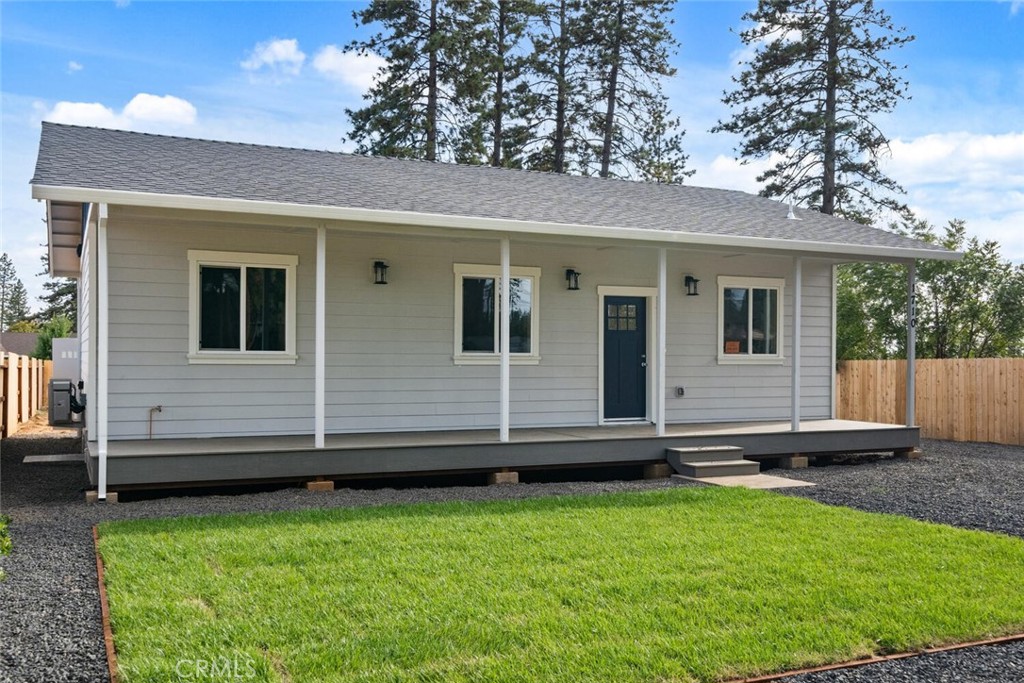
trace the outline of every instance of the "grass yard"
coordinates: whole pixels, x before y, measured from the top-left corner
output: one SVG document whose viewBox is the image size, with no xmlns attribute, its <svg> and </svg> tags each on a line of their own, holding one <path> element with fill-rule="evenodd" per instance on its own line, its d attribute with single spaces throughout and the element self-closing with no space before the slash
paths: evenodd
<svg viewBox="0 0 1024 683">
<path fill-rule="evenodd" d="M 931 525 L 899 517 L 870 514 L 758 491 L 695 487 L 640 493 L 485 503 L 456 503 L 106 523 L 99 530 L 120 667 L 125 681 L 230 680 L 331 681 L 710 681 L 1024 631 L 1024 542 L 1014 538 Z"/>
</svg>

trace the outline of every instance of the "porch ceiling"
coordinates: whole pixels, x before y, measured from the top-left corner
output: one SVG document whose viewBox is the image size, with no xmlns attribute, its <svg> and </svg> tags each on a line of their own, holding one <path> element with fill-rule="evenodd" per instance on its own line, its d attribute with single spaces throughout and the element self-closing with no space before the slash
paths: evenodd
<svg viewBox="0 0 1024 683">
<path fill-rule="evenodd" d="M 49 269 L 51 276 L 77 278 L 80 274 L 80 263 L 79 246 L 82 242 L 83 226 L 88 205 L 80 202 L 56 201 L 49 201 L 47 208 L 48 242 Z"/>
</svg>

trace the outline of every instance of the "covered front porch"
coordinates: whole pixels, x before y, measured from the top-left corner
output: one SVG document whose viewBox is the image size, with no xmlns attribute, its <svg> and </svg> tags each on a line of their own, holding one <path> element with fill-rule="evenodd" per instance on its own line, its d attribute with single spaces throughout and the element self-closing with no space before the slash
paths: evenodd
<svg viewBox="0 0 1024 683">
<path fill-rule="evenodd" d="M 738 445 L 750 459 L 876 451 L 908 452 L 920 444 L 918 427 L 829 419 L 802 421 L 795 432 L 790 421 L 666 424 L 662 435 L 654 424 L 512 429 L 506 442 L 497 430 L 427 431 L 328 435 L 319 449 L 311 435 L 111 441 L 106 455 L 107 483 L 113 488 L 191 484 L 234 481 L 335 479 L 429 473 L 515 470 L 666 462 L 667 448 Z M 90 442 L 86 457 L 91 481 L 97 481 L 98 455 L 95 442 Z"/>
</svg>

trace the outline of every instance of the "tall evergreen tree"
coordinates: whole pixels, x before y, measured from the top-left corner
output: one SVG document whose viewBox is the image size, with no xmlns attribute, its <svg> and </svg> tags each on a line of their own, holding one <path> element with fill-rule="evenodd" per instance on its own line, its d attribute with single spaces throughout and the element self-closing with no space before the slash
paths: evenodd
<svg viewBox="0 0 1024 683">
<path fill-rule="evenodd" d="M 345 109 L 352 126 L 350 137 L 357 145 L 358 153 L 425 159 L 431 161 L 456 159 L 459 142 L 459 127 L 464 118 L 457 91 L 462 78 L 464 47 L 461 42 L 465 34 L 464 19 L 454 10 L 453 3 L 438 0 L 372 0 L 368 6 L 352 13 L 359 25 L 380 24 L 381 30 L 368 39 L 353 41 L 347 48 L 362 53 L 374 53 L 386 59 L 386 67 L 364 98 L 368 104 L 357 110 Z"/>
<path fill-rule="evenodd" d="M 26 288 L 18 277 L 12 260 L 6 252 L 0 255 L 0 330 L 8 330 L 11 325 L 18 321 L 28 317 L 29 313 Z"/>
<path fill-rule="evenodd" d="M 38 275 L 47 277 L 42 286 L 47 292 L 38 298 L 45 306 L 32 318 L 42 325 L 58 316 L 63 316 L 71 322 L 73 333 L 77 328 L 77 281 L 69 278 L 50 278 L 48 256 L 45 252 L 41 257 L 42 269 Z"/>
<path fill-rule="evenodd" d="M 529 81 L 524 113 L 525 125 L 531 136 L 529 141 L 531 149 L 525 163 L 531 169 L 562 173 L 569 172 L 572 166 L 578 166 L 578 151 L 587 145 L 584 124 L 587 92 L 586 71 L 584 64 L 584 47 L 580 39 L 582 11 L 582 0 L 542 0 L 538 6 L 539 18 L 530 34 L 532 52 L 525 66 Z"/>
<path fill-rule="evenodd" d="M 523 48 L 530 22 L 541 12 L 535 0 L 456 0 L 471 32 L 458 90 L 465 97 L 469 120 L 463 128 L 463 152 L 459 155 L 469 160 L 474 154 L 491 166 L 521 166 L 524 149 L 528 141 L 528 130 L 522 121 L 528 89 L 524 76 L 529 57 Z"/>
<path fill-rule="evenodd" d="M 817 208 L 822 212 L 866 221 L 880 208 L 905 211 L 897 197 L 904 190 L 878 168 L 879 157 L 888 149 L 888 141 L 872 117 L 892 111 L 898 101 L 905 98 L 906 81 L 899 75 L 900 68 L 886 58 L 886 53 L 913 40 L 870 0 L 759 0 L 757 8 L 742 17 L 754 25 L 739 33 L 743 44 L 757 49 L 741 73 L 735 78 L 736 89 L 724 95 L 724 102 L 734 110 L 730 120 L 718 123 L 712 130 L 740 134 L 743 139 L 737 150 L 740 159 L 781 157 L 773 167 L 758 176 L 762 196 L 790 198 Z"/>
<path fill-rule="evenodd" d="M 678 45 L 671 31 L 668 16 L 676 0 L 585 0 L 581 38 L 589 46 L 587 62 L 591 77 L 596 86 L 591 106 L 590 130 L 593 137 L 594 171 L 602 177 L 639 177 L 680 182 L 693 172 L 685 172 L 686 157 L 681 148 L 682 133 L 678 120 L 670 117 L 662 89 L 664 80 L 677 72 L 669 63 L 670 52 Z M 674 173 L 666 175 L 665 168 L 672 168 Z"/>
</svg>

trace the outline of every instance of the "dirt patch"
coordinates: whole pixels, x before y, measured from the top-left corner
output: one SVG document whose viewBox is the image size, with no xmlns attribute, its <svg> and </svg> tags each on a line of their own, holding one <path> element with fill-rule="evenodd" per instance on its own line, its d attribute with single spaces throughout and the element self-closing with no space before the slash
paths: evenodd
<svg viewBox="0 0 1024 683">
<path fill-rule="evenodd" d="M 54 427 L 48 424 L 48 415 L 47 411 L 44 407 L 34 415 L 29 422 L 22 425 L 17 432 L 8 438 L 15 439 L 22 437 L 49 438 L 77 438 L 79 435 L 79 430 L 75 428 L 61 427 Z"/>
</svg>

